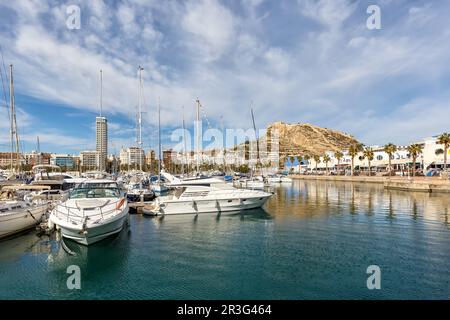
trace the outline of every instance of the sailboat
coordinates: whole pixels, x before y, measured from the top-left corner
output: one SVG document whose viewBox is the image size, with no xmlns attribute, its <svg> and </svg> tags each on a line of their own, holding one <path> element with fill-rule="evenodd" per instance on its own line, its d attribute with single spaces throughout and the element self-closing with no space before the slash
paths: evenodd
<svg viewBox="0 0 450 320">
<path fill-rule="evenodd" d="M 135 172 L 134 173 L 131 178 L 131 182 L 128 187 L 127 196 L 128 201 L 132 202 L 141 201 L 148 201 L 153 200 L 155 196 L 154 192 L 144 185 L 143 181 L 147 179 L 146 175 L 143 171 L 142 155 L 139 155 L 139 171 Z M 139 147 L 139 152 L 141 153 L 143 149 L 142 146 L 143 145 L 142 138 L 142 106 L 143 94 L 142 75 L 143 67 L 139 66 L 138 68 L 139 74 L 138 102 L 137 125 L 137 144 Z"/>
</svg>

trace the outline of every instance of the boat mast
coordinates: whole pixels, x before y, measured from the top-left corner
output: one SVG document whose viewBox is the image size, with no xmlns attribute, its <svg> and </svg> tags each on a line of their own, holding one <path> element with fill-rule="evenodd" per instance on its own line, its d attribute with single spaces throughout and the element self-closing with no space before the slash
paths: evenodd
<svg viewBox="0 0 450 320">
<path fill-rule="evenodd" d="M 142 108 L 141 103 L 142 89 L 143 91 L 142 84 L 142 73 L 143 67 L 139 66 L 138 68 L 139 72 L 139 79 L 138 100 L 138 136 L 139 156 L 139 168 L 141 172 L 142 170 Z"/>
<path fill-rule="evenodd" d="M 20 170 L 20 166 L 19 141 L 18 134 L 16 117 L 15 108 L 14 85 L 13 84 L 13 66 L 14 65 L 10 64 L 10 110 L 11 132 L 11 170 L 13 170 L 13 153 L 16 152 L 17 159 L 16 168 L 17 172 L 21 171 Z"/>
<path fill-rule="evenodd" d="M 258 169 L 260 163 L 259 154 L 259 141 L 256 128 L 254 116 L 253 109 L 251 106 L 251 111 L 253 126 L 255 134 L 257 150 L 257 159 L 256 168 Z"/>
<path fill-rule="evenodd" d="M 160 99 L 158 96 L 158 159 L 158 185 L 162 184 L 161 183 L 161 130 L 160 119 L 161 121 L 160 112 Z"/>
<path fill-rule="evenodd" d="M 223 158 L 223 169 L 225 174 L 226 172 L 226 140 L 222 138 L 223 140 L 223 148 L 222 152 Z M 223 116 L 220 117 L 221 121 L 222 137 L 224 136 L 224 127 Z M 226 136 L 225 137 L 226 139 Z"/>
<path fill-rule="evenodd" d="M 186 155 L 186 139 L 185 128 L 184 111 L 184 105 L 182 108 L 182 123 L 183 137 L 184 143 L 183 154 L 182 169 L 182 173 L 185 174 L 185 161 L 187 166 Z"/>
</svg>

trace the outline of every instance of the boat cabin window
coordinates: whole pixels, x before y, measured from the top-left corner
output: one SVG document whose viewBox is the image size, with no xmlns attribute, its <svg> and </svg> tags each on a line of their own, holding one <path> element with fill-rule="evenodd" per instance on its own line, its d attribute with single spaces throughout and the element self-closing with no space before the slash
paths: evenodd
<svg viewBox="0 0 450 320">
<path fill-rule="evenodd" d="M 71 199 L 82 198 L 116 198 L 120 196 L 120 192 L 118 188 L 87 188 L 79 187 L 81 188 L 76 188 L 71 191 L 69 196 Z"/>
</svg>

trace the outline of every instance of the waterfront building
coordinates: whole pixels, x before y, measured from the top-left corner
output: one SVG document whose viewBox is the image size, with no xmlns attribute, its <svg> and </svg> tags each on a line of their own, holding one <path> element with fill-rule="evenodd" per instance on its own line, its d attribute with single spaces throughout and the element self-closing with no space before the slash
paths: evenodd
<svg viewBox="0 0 450 320">
<path fill-rule="evenodd" d="M 63 169 L 67 170 L 71 170 L 76 169 L 76 164 L 74 159 L 72 155 L 68 154 L 52 154 L 50 160 L 50 164 L 59 166 Z"/>
<path fill-rule="evenodd" d="M 108 138 L 107 121 L 106 117 L 98 116 L 100 117 L 96 117 L 96 150 L 99 154 L 99 162 L 98 166 L 100 171 L 104 171 L 106 167 L 107 154 L 108 150 Z"/>
<path fill-rule="evenodd" d="M 131 166 L 134 168 L 139 168 L 139 166 L 142 162 L 143 168 L 146 162 L 144 150 L 138 147 L 130 147 L 126 149 L 122 148 L 119 154 L 120 161 L 121 165 L 124 165 Z"/>
<path fill-rule="evenodd" d="M 49 165 L 50 163 L 51 154 L 47 153 L 37 152 L 33 150 L 31 153 L 26 153 L 24 154 L 25 164 L 27 165 L 34 166 L 40 164 L 45 165 Z"/>
<path fill-rule="evenodd" d="M 23 165 L 24 163 L 25 165 L 25 160 L 22 154 L 15 152 L 0 152 L 0 167 L 5 168 L 9 168 L 12 164 L 12 166 L 16 166 L 19 164 Z"/>
<path fill-rule="evenodd" d="M 416 166 L 424 169 L 425 171 L 431 168 L 443 168 L 444 158 L 444 146 L 437 143 L 438 136 L 434 136 L 425 138 L 419 141 L 415 142 L 423 147 L 423 152 L 416 158 Z M 397 151 L 392 155 L 391 160 L 392 169 L 397 171 L 406 172 L 413 164 L 406 146 L 397 146 Z M 389 156 L 384 150 L 383 146 L 370 146 L 374 153 L 374 158 L 371 162 L 371 167 L 373 171 L 387 171 L 389 164 Z M 368 161 L 363 157 L 363 152 L 359 152 L 354 159 L 354 165 L 356 170 L 368 170 Z M 340 169 L 349 169 L 351 165 L 351 158 L 348 153 L 348 150 L 343 150 L 344 157 L 340 160 Z M 334 152 L 327 152 L 331 159 L 327 166 L 331 170 L 336 168 L 338 162 L 334 155 Z M 324 171 L 326 169 L 326 165 L 321 157 L 320 161 L 317 165 L 318 170 Z M 311 159 L 307 166 L 307 170 L 315 170 L 316 166 L 314 159 Z M 450 159 L 450 150 L 447 150 L 448 154 L 448 159 Z"/>
<path fill-rule="evenodd" d="M 162 151 L 163 159 L 163 165 L 165 169 L 170 171 L 171 168 L 173 168 L 173 164 L 177 162 L 177 153 L 171 149 L 167 149 Z"/>
<path fill-rule="evenodd" d="M 97 151 L 82 151 L 80 154 L 80 163 L 83 169 L 89 171 L 94 170 L 98 170 L 100 166 L 100 153 Z"/>
</svg>

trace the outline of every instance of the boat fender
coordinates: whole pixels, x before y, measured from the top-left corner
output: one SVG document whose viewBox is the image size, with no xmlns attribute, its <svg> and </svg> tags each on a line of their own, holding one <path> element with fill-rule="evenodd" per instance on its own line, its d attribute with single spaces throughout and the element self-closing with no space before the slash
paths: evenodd
<svg viewBox="0 0 450 320">
<path fill-rule="evenodd" d="M 86 216 L 83 222 L 82 228 L 79 233 L 85 235 L 89 232 L 86 230 L 87 220 L 88 216 L 87 218 Z"/>
<path fill-rule="evenodd" d="M 116 205 L 116 210 L 118 210 L 123 206 L 125 199 L 126 198 L 122 198 Z"/>
</svg>

